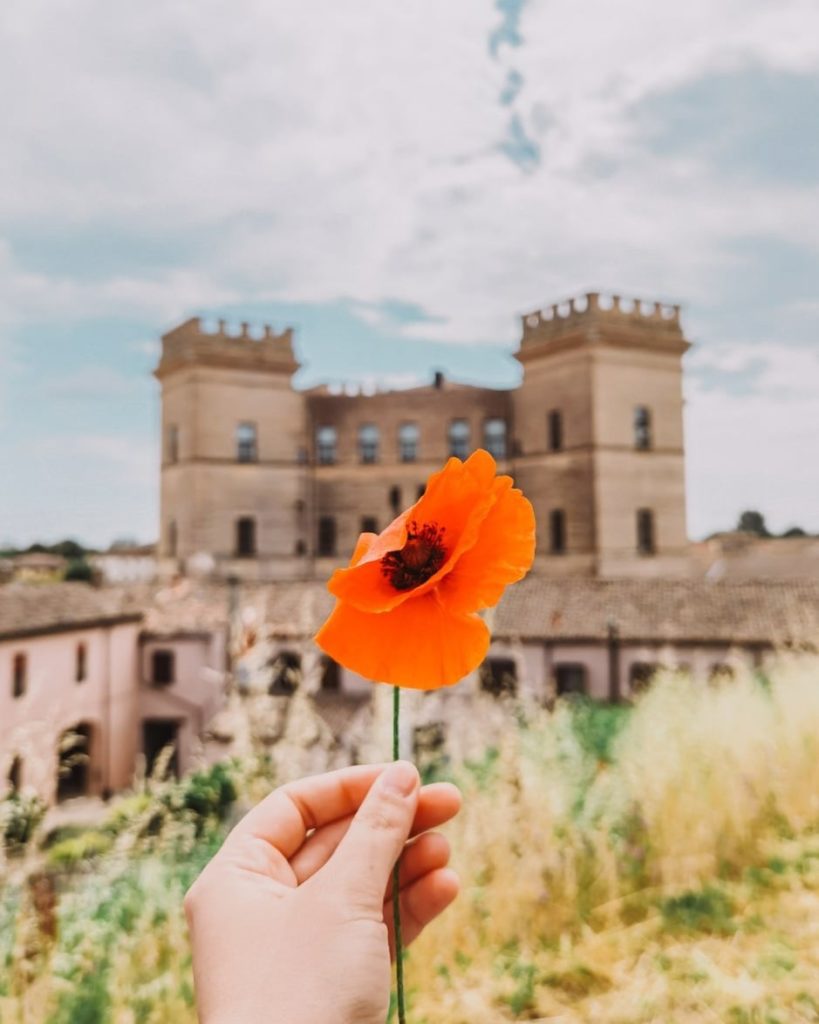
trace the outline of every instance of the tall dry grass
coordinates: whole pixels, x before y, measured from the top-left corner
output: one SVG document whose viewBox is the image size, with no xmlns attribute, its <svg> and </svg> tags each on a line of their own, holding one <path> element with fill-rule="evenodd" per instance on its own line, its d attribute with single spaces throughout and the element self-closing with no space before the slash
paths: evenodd
<svg viewBox="0 0 819 1024">
<path fill-rule="evenodd" d="M 750 675 L 712 689 L 675 676 L 663 678 L 627 713 L 561 704 L 553 713 L 511 708 L 506 729 L 486 736 L 487 755 L 454 769 L 465 795 L 464 810 L 448 831 L 464 888 L 460 900 L 411 948 L 407 965 L 413 1024 L 480 1024 L 507 1020 L 602 1021 L 621 1024 L 722 1020 L 739 1024 L 781 1024 L 819 1020 L 819 664 L 814 660 L 782 659 L 765 682 Z M 94 874 L 69 879 L 60 900 L 58 939 L 36 948 L 36 909 L 24 888 L 0 898 L 12 939 L 0 940 L 0 1021 L 160 1024 L 195 1020 L 180 895 L 210 852 L 211 835 L 191 845 L 124 843 L 95 862 Z"/>
</svg>

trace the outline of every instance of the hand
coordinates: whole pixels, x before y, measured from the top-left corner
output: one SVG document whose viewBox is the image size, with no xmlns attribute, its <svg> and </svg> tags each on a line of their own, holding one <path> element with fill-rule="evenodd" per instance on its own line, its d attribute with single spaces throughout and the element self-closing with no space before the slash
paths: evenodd
<svg viewBox="0 0 819 1024">
<path fill-rule="evenodd" d="M 447 866 L 450 846 L 442 835 L 427 831 L 454 817 L 460 806 L 460 793 L 448 783 L 421 787 L 416 769 L 405 761 L 389 765 L 359 766 L 309 778 L 275 790 L 239 823 L 187 894 L 185 906 L 192 938 L 194 977 L 201 1024 L 381 1024 L 386 1020 L 391 977 L 392 927 L 391 878 L 394 864 L 402 852 L 400 892 L 403 941 L 408 943 L 457 896 L 458 878 Z M 418 837 L 405 846 L 410 835 Z"/>
</svg>

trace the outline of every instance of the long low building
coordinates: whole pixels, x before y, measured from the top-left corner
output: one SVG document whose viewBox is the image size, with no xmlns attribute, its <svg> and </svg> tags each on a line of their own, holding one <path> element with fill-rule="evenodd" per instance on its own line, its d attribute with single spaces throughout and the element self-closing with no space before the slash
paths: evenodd
<svg viewBox="0 0 819 1024">
<path fill-rule="evenodd" d="M 7 788 L 34 788 L 50 802 L 82 794 L 103 794 L 126 786 L 140 761 L 149 767 L 166 744 L 174 744 L 176 770 L 189 768 L 229 689 L 286 697 L 299 689 L 310 694 L 332 730 L 344 728 L 346 704 L 358 707 L 374 691 L 370 683 L 324 657 L 311 639 L 332 608 L 332 599 L 320 582 L 221 585 L 185 579 L 164 589 L 99 590 L 80 584 L 0 586 L 0 778 Z M 816 650 L 819 643 L 819 582 L 727 582 L 723 581 L 555 579 L 533 575 L 508 591 L 499 606 L 487 614 L 494 637 L 488 657 L 476 672 L 428 706 L 431 713 L 446 721 L 446 703 L 452 696 L 458 705 L 480 690 L 548 705 L 558 696 L 581 693 L 602 700 L 630 700 L 661 667 L 686 670 L 695 682 L 726 678 L 744 669 L 763 669 L 770 658 L 784 650 Z"/>
</svg>

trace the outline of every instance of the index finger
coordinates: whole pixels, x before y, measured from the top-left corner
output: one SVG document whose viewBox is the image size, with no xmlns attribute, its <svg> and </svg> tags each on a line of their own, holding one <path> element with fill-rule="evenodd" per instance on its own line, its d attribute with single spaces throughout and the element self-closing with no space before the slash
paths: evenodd
<svg viewBox="0 0 819 1024">
<path fill-rule="evenodd" d="M 310 830 L 326 825 L 355 813 L 374 782 L 387 765 L 381 764 L 353 766 L 290 783 L 275 790 L 257 805 L 236 825 L 228 839 L 251 835 L 264 840 L 289 858 L 300 848 Z"/>
</svg>

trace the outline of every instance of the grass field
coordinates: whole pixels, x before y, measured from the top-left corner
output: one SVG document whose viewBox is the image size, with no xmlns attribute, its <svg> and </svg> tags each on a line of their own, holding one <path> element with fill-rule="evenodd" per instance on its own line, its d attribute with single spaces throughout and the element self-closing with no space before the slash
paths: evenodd
<svg viewBox="0 0 819 1024">
<path fill-rule="evenodd" d="M 819 1021 L 819 665 L 814 661 L 783 661 L 767 679 L 745 678 L 710 689 L 683 679 L 660 680 L 632 709 L 563 704 L 550 713 L 516 710 L 504 735 L 481 759 L 450 769 L 465 792 L 464 811 L 448 830 L 464 891 L 455 906 L 408 953 L 411 1024 L 461 1024 L 516 1020 L 630 1023 L 708 1021 L 761 1024 Z M 177 782 L 160 782 L 124 800 L 101 830 L 55 837 L 49 849 L 7 859 L 0 897 L 0 1021 L 69 1024 L 183 1022 L 195 1020 L 181 896 L 218 844 L 234 792 L 257 794 L 267 783 L 258 765 L 243 765 Z M 58 903 L 52 909 L 49 885 L 42 874 L 58 879 Z"/>
</svg>

